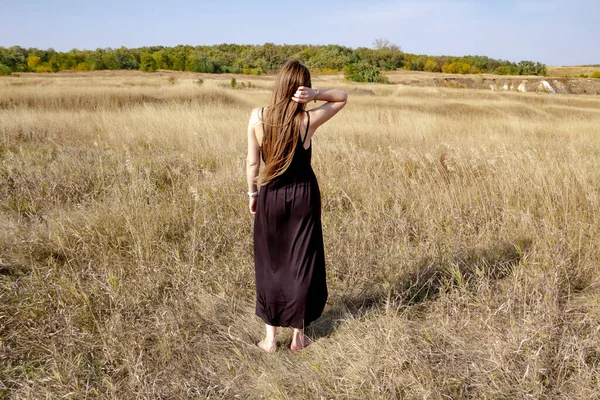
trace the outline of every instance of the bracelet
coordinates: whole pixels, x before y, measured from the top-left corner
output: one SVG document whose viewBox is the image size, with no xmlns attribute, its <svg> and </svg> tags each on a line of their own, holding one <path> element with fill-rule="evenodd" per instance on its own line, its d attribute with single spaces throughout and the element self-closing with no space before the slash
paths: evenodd
<svg viewBox="0 0 600 400">
<path fill-rule="evenodd" d="M 316 104 L 317 100 L 318 91 L 316 88 L 315 91 L 315 96 L 314 101 Z"/>
<path fill-rule="evenodd" d="M 247 193 L 249 197 L 257 197 L 259 193 L 258 189 L 257 191 L 253 192 L 248 191 Z"/>
</svg>

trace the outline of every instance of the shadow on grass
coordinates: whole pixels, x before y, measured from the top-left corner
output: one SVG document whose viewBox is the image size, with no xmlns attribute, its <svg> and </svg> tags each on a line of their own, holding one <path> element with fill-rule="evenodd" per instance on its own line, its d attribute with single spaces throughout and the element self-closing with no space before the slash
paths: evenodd
<svg viewBox="0 0 600 400">
<path fill-rule="evenodd" d="M 6 276 L 15 279 L 20 277 L 28 273 L 29 269 L 24 266 L 16 264 L 0 263 L 0 275 Z"/>
<path fill-rule="evenodd" d="M 359 318 L 375 310 L 393 306 L 412 307 L 435 299 L 444 285 L 458 281 L 467 284 L 477 279 L 499 280 L 509 275 L 515 266 L 519 264 L 525 253 L 531 245 L 531 239 L 522 239 L 511 242 L 501 242 L 489 248 L 466 248 L 448 258 L 443 255 L 436 257 L 426 257 L 415 262 L 409 273 L 398 276 L 397 281 L 389 282 L 388 289 L 378 288 L 365 290 L 358 295 L 344 296 L 333 300 L 334 304 L 316 321 L 307 330 L 308 335 L 315 338 L 330 336 L 347 318 Z"/>
</svg>

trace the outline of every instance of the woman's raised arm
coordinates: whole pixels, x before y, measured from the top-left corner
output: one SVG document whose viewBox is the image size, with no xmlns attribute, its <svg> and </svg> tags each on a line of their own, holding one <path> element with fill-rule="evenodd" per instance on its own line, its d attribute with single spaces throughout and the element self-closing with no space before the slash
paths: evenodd
<svg viewBox="0 0 600 400">
<path fill-rule="evenodd" d="M 311 109 L 310 130 L 312 132 L 329 120 L 347 104 L 347 93 L 343 91 L 335 89 L 314 89 L 302 86 L 300 86 L 291 100 L 301 103 L 306 103 L 310 101 L 323 101 L 327 102 L 318 107 Z"/>
</svg>

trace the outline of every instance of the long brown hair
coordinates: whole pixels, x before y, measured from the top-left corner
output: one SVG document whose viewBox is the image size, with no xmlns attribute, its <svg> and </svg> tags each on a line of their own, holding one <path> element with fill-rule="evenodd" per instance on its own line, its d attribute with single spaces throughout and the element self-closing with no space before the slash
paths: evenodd
<svg viewBox="0 0 600 400">
<path fill-rule="evenodd" d="M 264 133 L 262 143 L 262 148 L 265 165 L 259 176 L 258 181 L 261 186 L 267 184 L 277 177 L 284 173 L 291 164 L 298 141 L 305 104 L 294 102 L 292 98 L 299 86 L 311 87 L 311 78 L 308 69 L 295 59 L 287 62 L 278 75 L 268 109 L 264 111 L 263 119 Z"/>
</svg>

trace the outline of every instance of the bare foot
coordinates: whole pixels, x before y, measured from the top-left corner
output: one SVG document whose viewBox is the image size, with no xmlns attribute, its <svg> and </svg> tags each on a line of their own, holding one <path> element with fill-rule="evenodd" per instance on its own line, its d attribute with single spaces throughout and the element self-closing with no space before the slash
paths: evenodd
<svg viewBox="0 0 600 400">
<path fill-rule="evenodd" d="M 276 341 L 270 341 L 266 339 L 264 339 L 255 345 L 262 351 L 266 353 L 272 354 L 275 353 L 276 349 Z"/>
<path fill-rule="evenodd" d="M 290 350 L 293 352 L 299 351 L 306 347 L 312 343 L 312 341 L 308 336 L 304 335 L 303 334 L 303 338 L 300 342 L 300 340 L 296 343 L 292 342 L 290 346 Z"/>
</svg>

